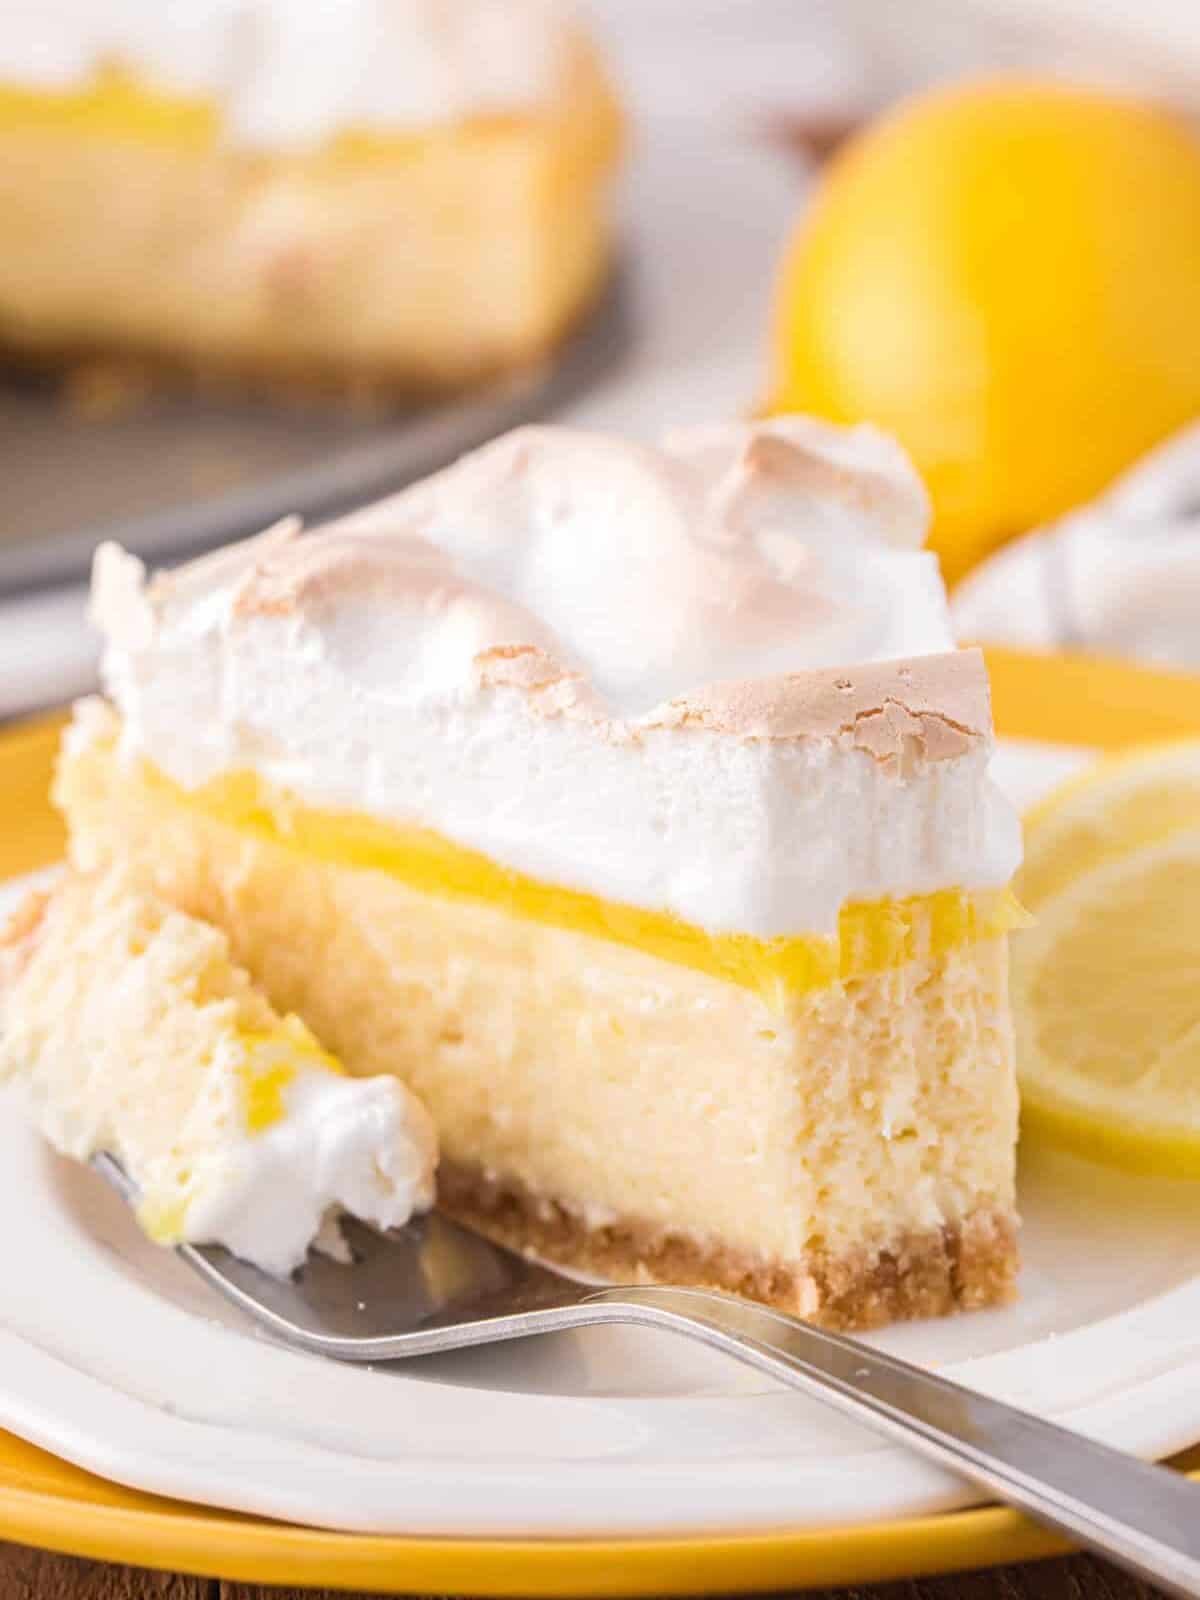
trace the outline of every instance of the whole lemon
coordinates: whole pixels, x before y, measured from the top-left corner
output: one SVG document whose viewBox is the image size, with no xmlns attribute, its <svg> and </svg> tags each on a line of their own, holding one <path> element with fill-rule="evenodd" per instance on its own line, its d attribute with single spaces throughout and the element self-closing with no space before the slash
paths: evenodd
<svg viewBox="0 0 1200 1600">
<path fill-rule="evenodd" d="M 951 581 L 1003 539 L 1088 499 L 1165 434 L 1200 412 L 1200 138 L 1180 119 L 1161 109 L 1098 91 L 1006 79 L 943 90 L 902 106 L 857 137 L 835 162 L 788 249 L 778 288 L 770 410 L 806 410 L 840 421 L 873 420 L 902 440 L 926 479 L 936 508 L 933 541 Z"/>
</svg>

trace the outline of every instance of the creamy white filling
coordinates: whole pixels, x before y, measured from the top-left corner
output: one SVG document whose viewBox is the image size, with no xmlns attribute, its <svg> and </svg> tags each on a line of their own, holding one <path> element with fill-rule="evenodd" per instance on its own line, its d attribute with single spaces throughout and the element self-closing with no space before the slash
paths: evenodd
<svg viewBox="0 0 1200 1600">
<path fill-rule="evenodd" d="M 98 68 L 116 62 L 161 91 L 214 97 L 221 109 L 224 132 L 235 143 L 278 148 L 311 145 L 345 128 L 412 129 L 478 114 L 537 109 L 563 91 L 570 32 L 559 0 L 183 0 L 15 0 L 0 29 L 0 80 L 56 91 L 85 83 Z"/>
</svg>

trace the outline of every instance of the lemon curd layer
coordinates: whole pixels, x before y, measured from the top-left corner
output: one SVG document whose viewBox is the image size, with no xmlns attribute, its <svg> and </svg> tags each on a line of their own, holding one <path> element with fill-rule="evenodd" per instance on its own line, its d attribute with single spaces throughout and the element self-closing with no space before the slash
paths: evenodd
<svg viewBox="0 0 1200 1600">
<path fill-rule="evenodd" d="M 67 89 L 51 90 L 8 82 L 0 83 L 0 127 L 120 138 L 205 149 L 216 141 L 221 124 L 217 105 L 205 98 L 167 94 L 143 84 L 125 71 L 110 67 Z"/>
<path fill-rule="evenodd" d="M 163 92 L 122 68 L 106 66 L 71 88 L 50 90 L 0 81 L 0 132 L 14 129 L 101 138 L 196 152 L 212 150 L 222 142 L 226 131 L 220 106 L 212 97 Z M 374 160 L 396 161 L 419 154 L 433 138 L 489 137 L 520 122 L 516 114 L 483 114 L 419 132 L 370 130 L 351 126 L 322 142 L 321 153 L 334 158 L 367 162 Z"/>
<path fill-rule="evenodd" d="M 808 934 L 768 939 L 737 933 L 711 933 L 669 913 L 653 911 L 541 881 L 504 866 L 481 853 L 453 843 L 432 829 L 388 823 L 361 813 L 310 807 L 246 771 L 227 774 L 189 791 L 145 761 L 145 783 L 177 803 L 200 811 L 210 818 L 324 862 L 384 873 L 421 892 L 487 904 L 517 917 L 621 944 L 755 991 L 775 1002 L 847 979 L 880 972 L 1002 934 L 1025 920 L 1018 903 L 1008 889 L 969 892 L 957 887 L 917 896 L 848 903 L 841 910 L 837 935 Z"/>
</svg>

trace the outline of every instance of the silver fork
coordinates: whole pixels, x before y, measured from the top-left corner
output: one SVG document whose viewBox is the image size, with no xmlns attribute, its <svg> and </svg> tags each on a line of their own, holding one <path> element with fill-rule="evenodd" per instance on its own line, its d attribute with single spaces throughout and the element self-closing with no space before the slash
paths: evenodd
<svg viewBox="0 0 1200 1600">
<path fill-rule="evenodd" d="M 342 1361 L 368 1363 L 397 1360 L 594 1324 L 618 1322 L 667 1329 L 699 1340 L 825 1402 L 906 1445 L 1140 1576 L 1180 1595 L 1200 1598 L 1200 1487 L 1175 1472 L 1145 1463 L 838 1334 L 823 1331 L 782 1313 L 714 1291 L 647 1285 L 603 1287 L 575 1281 L 483 1239 L 435 1212 L 385 1235 L 347 1218 L 342 1226 L 353 1259 L 342 1263 L 314 1251 L 292 1279 L 279 1281 L 217 1247 L 181 1245 L 176 1252 L 222 1295 L 287 1344 Z M 101 1154 L 92 1164 L 129 1201 L 137 1191 L 115 1159 Z"/>
</svg>

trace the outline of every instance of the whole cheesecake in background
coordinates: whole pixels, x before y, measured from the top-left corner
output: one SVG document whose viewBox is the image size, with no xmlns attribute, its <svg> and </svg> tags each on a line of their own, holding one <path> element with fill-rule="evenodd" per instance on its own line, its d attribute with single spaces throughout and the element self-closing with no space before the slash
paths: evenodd
<svg viewBox="0 0 1200 1600">
<path fill-rule="evenodd" d="M 352 1074 L 398 1073 L 431 1111 L 442 1151 L 438 1204 L 502 1240 L 611 1277 L 719 1285 L 835 1325 L 859 1326 L 1005 1301 L 1015 1281 L 1014 1154 L 1017 1108 L 1007 990 L 1006 930 L 1020 916 L 1007 886 L 1020 854 L 1018 823 L 989 781 L 990 706 L 982 657 L 953 646 L 920 483 L 900 450 L 877 432 L 789 419 L 680 431 L 658 447 L 552 428 L 517 431 L 401 495 L 312 534 L 291 523 L 146 584 L 141 564 L 110 546 L 97 559 L 93 610 L 106 636 L 107 701 L 83 701 L 66 739 L 57 787 L 78 869 L 116 866 L 181 909 L 214 922 L 275 1007 L 298 1014 Z"/>
<path fill-rule="evenodd" d="M 40 363 L 116 356 L 259 385 L 405 392 L 467 384 L 544 355 L 596 295 L 606 276 L 610 246 L 605 195 L 619 143 L 619 113 L 590 42 L 556 0 L 208 0 L 181 6 L 126 0 L 100 6 L 68 0 L 8 17 L 0 38 L 0 212 L 6 220 L 0 266 L 0 354 Z"/>
</svg>

